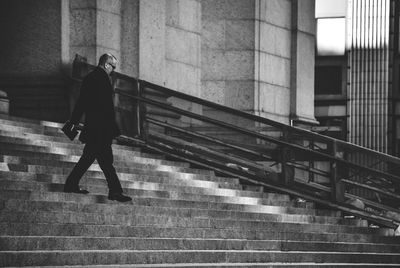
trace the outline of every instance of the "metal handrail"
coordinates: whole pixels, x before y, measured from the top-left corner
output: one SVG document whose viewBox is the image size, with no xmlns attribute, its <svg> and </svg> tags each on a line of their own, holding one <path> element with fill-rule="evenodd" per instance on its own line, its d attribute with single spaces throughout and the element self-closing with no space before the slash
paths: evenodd
<svg viewBox="0 0 400 268">
<path fill-rule="evenodd" d="M 400 159 L 392 156 L 306 130 L 281 123 L 241 111 L 163 87 L 146 81 L 133 78 L 116 72 L 114 78 L 128 81 L 135 87 L 126 90 L 116 88 L 116 94 L 126 97 L 135 102 L 135 115 L 138 136 L 135 140 L 145 147 L 160 151 L 196 164 L 202 166 L 213 169 L 224 174 L 236 176 L 254 183 L 258 183 L 280 191 L 299 196 L 376 222 L 382 225 L 393 227 L 400 225 L 397 220 L 383 214 L 364 211 L 350 207 L 343 202 L 347 198 L 357 198 L 357 195 L 345 192 L 343 185 L 349 185 L 363 189 L 395 199 L 400 201 L 400 196 L 396 193 L 386 191 L 377 187 L 349 180 L 352 176 L 339 175 L 339 166 L 354 171 L 354 176 L 365 173 L 373 174 L 400 184 L 400 177 L 393 173 L 371 167 L 366 167 L 355 161 L 351 161 L 341 154 L 342 150 L 347 150 L 374 157 L 388 164 L 392 170 L 400 167 Z M 175 126 L 151 117 L 145 112 L 147 106 L 152 106 L 162 110 L 204 122 L 276 145 L 279 149 L 279 155 L 271 156 L 264 152 L 255 151 L 241 144 L 232 143 L 186 129 L 181 126 Z M 282 139 L 270 136 L 202 115 L 161 102 L 157 101 L 146 96 L 147 89 L 151 89 L 151 95 L 158 91 L 160 96 L 174 97 L 226 113 L 276 128 L 278 132 L 284 134 Z M 309 187 L 329 193 L 330 197 L 312 196 L 308 191 L 293 187 L 295 179 L 291 170 L 295 168 L 306 171 L 311 174 L 328 178 L 331 186 L 322 185 L 315 183 L 308 183 Z M 220 153 L 185 141 L 149 132 L 149 125 L 155 125 L 164 129 L 168 129 L 231 149 L 229 154 Z M 267 171 L 263 166 L 249 160 L 233 154 L 235 151 L 263 159 L 267 161 L 275 161 L 281 164 L 283 182 L 278 183 L 269 180 L 264 174 L 257 171 Z M 297 152 L 304 156 L 330 163 L 330 171 L 328 172 L 296 162 L 293 152 Z M 229 161 L 235 161 L 249 167 L 251 171 L 232 169 L 221 162 L 224 157 Z M 373 208 L 378 208 L 384 211 L 398 211 L 398 209 L 366 199 L 359 198 Z M 308 141 L 308 147 L 288 140 L 292 136 L 301 137 Z M 83 62 L 77 62 L 76 69 L 80 66 L 93 68 L 93 66 Z M 327 149 L 319 145 L 326 143 Z"/>
</svg>

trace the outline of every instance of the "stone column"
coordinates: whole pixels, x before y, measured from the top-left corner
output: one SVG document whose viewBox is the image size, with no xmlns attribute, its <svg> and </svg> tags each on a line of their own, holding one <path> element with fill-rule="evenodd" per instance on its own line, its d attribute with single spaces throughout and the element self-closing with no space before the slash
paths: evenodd
<svg viewBox="0 0 400 268">
<path fill-rule="evenodd" d="M 245 111 L 254 112 L 254 87 L 255 27 L 255 0 L 202 0 L 202 42 L 201 46 L 202 82 L 202 98 L 238 109 Z M 208 116 L 215 116 L 223 120 L 227 120 L 235 124 L 234 118 L 222 118 L 222 114 L 214 114 L 210 110 Z"/>
<path fill-rule="evenodd" d="M 160 85 L 165 85 L 166 77 L 165 71 L 166 61 L 165 55 L 166 45 L 165 35 L 166 19 L 166 4 L 165 0 L 140 0 L 139 9 L 139 74 L 139 78 Z"/>
<path fill-rule="evenodd" d="M 291 57 L 291 0 L 257 0 L 256 10 L 255 14 L 256 18 L 255 25 L 256 29 L 255 34 L 255 86 L 254 111 L 257 115 L 285 123 L 289 123 L 290 106 L 290 83 L 292 74 L 290 69 Z"/>
<path fill-rule="evenodd" d="M 291 66 L 291 72 L 290 115 L 290 120 L 297 125 L 303 125 L 318 124 L 314 116 L 314 76 L 315 54 L 315 33 L 316 33 L 314 16 L 315 12 L 315 0 L 292 0 L 292 25 Z"/>
<path fill-rule="evenodd" d="M 70 0 L 70 56 L 72 61 L 75 54 L 79 54 L 87 58 L 89 63 L 96 65 L 99 57 L 103 54 L 107 52 L 111 53 L 120 59 L 121 53 L 121 0 Z"/>
</svg>

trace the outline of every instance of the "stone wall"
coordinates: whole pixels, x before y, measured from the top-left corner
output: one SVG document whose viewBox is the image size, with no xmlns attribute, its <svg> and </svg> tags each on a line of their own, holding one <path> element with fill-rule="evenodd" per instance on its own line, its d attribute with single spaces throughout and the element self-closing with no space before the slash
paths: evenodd
<svg viewBox="0 0 400 268">
<path fill-rule="evenodd" d="M 256 53 L 255 64 L 255 105 L 254 109 L 256 114 L 265 117 L 286 123 L 288 122 L 290 111 L 290 93 L 291 72 L 290 68 L 291 60 L 291 0 L 263 0 L 258 2 L 256 18 L 255 49 Z"/>
<path fill-rule="evenodd" d="M 91 64 L 96 64 L 98 59 L 103 53 L 107 52 L 111 53 L 120 59 L 121 53 L 121 0 L 70 0 L 70 54 L 72 58 L 76 54 L 84 55 Z"/>
<path fill-rule="evenodd" d="M 0 75 L 9 77 L 31 76 L 53 76 L 59 74 L 61 67 L 61 2 L 50 0 L 37 1 L 27 0 L 2 0 L 0 3 L 0 27 L 2 35 L 0 46 L 0 55 L 2 67 Z"/>
<path fill-rule="evenodd" d="M 292 120 L 314 123 L 313 95 L 314 91 L 314 42 L 315 38 L 314 15 L 314 0 L 287 0 L 65 0 L 61 1 L 47 0 L 5 0 L 0 2 L 0 27 L 7 30 L 7 38 L 2 39 L 0 55 L 7 68 L 3 69 L 0 75 L 20 74 L 26 76 L 48 75 L 53 76 L 65 74 L 76 53 L 87 58 L 89 63 L 96 64 L 100 55 L 111 51 L 118 59 L 118 71 L 145 80 L 238 109 L 287 123 Z"/>
<path fill-rule="evenodd" d="M 316 123 L 313 114 L 314 74 L 314 42 L 315 38 L 314 17 L 314 0 L 305 1 L 289 0 L 202 0 L 202 97 L 241 110 L 286 123 L 293 119 L 310 123 Z"/>
</svg>

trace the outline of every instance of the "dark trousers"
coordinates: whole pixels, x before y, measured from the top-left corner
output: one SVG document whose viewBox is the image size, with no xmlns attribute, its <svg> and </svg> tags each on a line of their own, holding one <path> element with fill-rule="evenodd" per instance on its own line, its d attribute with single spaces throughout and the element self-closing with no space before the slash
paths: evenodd
<svg viewBox="0 0 400 268">
<path fill-rule="evenodd" d="M 96 159 L 105 176 L 107 181 L 110 194 L 118 193 L 122 193 L 123 191 L 115 169 L 113 165 L 113 156 L 111 142 L 89 142 L 85 145 L 82 156 L 71 172 L 66 181 L 64 188 L 67 189 L 77 189 L 79 186 L 79 182 L 81 178 Z"/>
</svg>

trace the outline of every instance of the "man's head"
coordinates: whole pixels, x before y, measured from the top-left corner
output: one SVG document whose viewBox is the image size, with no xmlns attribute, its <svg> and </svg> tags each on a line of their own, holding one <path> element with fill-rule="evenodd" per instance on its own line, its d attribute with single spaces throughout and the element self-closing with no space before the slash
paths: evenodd
<svg viewBox="0 0 400 268">
<path fill-rule="evenodd" d="M 99 61 L 98 66 L 104 69 L 107 73 L 109 75 L 113 72 L 116 67 L 117 61 L 116 57 L 111 54 L 107 53 L 105 54 L 103 54 L 99 59 Z"/>
</svg>

